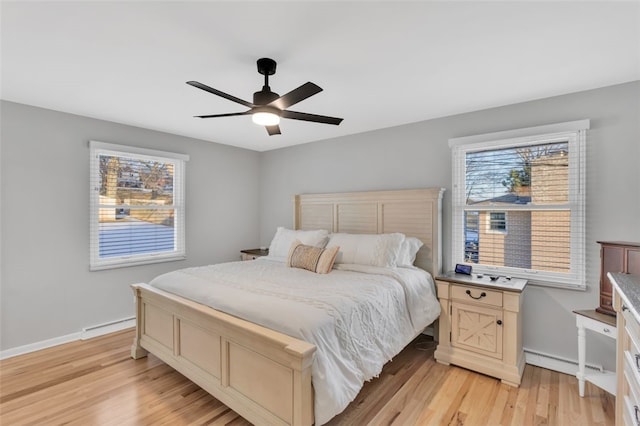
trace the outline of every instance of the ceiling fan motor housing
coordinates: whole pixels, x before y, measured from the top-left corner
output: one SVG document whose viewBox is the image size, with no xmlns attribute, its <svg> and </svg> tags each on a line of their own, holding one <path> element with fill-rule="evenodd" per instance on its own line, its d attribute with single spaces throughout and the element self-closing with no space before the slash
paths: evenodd
<svg viewBox="0 0 640 426">
<path fill-rule="evenodd" d="M 262 90 L 254 93 L 253 98 L 253 103 L 256 105 L 264 105 L 268 104 L 274 100 L 279 98 L 278 94 L 271 91 L 269 86 L 264 86 Z"/>
</svg>

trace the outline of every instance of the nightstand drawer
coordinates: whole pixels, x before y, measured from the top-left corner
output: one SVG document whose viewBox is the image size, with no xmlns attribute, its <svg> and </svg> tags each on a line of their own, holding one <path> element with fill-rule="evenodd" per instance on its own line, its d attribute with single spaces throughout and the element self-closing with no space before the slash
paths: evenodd
<svg viewBox="0 0 640 426">
<path fill-rule="evenodd" d="M 600 324 L 593 324 L 595 325 L 589 328 L 592 329 L 592 330 L 603 335 L 605 335 L 611 337 L 615 339 L 617 335 L 617 331 L 616 327 L 613 327 L 606 324 L 598 323 Z"/>
<path fill-rule="evenodd" d="M 617 338 L 617 330 L 616 326 L 611 325 L 592 318 L 587 317 L 580 315 L 576 316 L 580 321 L 579 325 L 581 324 L 584 328 L 615 339 Z M 585 311 L 574 311 L 577 313 L 583 312 Z"/>
<path fill-rule="evenodd" d="M 451 288 L 451 298 L 461 300 L 466 302 L 470 302 L 500 307 L 503 305 L 503 296 L 502 292 L 487 289 L 479 287 L 469 286 L 453 285 Z"/>
</svg>

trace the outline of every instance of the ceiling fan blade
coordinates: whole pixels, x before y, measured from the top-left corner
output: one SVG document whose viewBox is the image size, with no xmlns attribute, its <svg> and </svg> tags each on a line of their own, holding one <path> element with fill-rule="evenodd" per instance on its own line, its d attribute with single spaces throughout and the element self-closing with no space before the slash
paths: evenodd
<svg viewBox="0 0 640 426">
<path fill-rule="evenodd" d="M 286 118 L 307 121 L 322 123 L 327 124 L 339 125 L 343 120 L 342 118 L 331 117 L 327 116 L 311 114 L 299 112 L 285 110 L 281 112 L 281 117 Z"/>
<path fill-rule="evenodd" d="M 281 134 L 281 132 L 279 126 L 280 125 L 274 125 L 270 126 L 265 126 L 266 129 L 269 135 L 270 136 L 274 135 Z"/>
<path fill-rule="evenodd" d="M 196 81 L 188 81 L 186 83 L 192 86 L 208 92 L 224 98 L 240 104 L 251 108 L 255 106 L 251 103 L 241 99 L 205 85 Z"/>
<path fill-rule="evenodd" d="M 268 105 L 273 106 L 283 110 L 305 99 L 322 91 L 323 89 L 311 82 L 308 82 L 304 84 L 293 90 L 273 101 Z"/>
<path fill-rule="evenodd" d="M 196 118 L 208 118 L 223 117 L 234 116 L 247 115 L 251 113 L 251 111 L 244 111 L 246 112 L 231 113 L 217 114 L 193 116 Z"/>
</svg>

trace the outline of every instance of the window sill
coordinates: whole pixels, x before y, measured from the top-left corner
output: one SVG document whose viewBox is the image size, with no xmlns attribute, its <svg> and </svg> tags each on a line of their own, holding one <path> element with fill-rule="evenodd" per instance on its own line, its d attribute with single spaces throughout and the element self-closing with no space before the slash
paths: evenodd
<svg viewBox="0 0 640 426">
<path fill-rule="evenodd" d="M 139 259 L 127 261 L 114 261 L 113 263 L 107 262 L 102 262 L 95 264 L 91 264 L 89 268 L 90 271 L 96 271 L 129 267 L 136 266 L 151 264 L 168 262 L 185 260 L 187 255 L 181 254 L 183 255 L 160 256 L 151 258 Z"/>
<path fill-rule="evenodd" d="M 584 292 L 588 289 L 586 285 L 570 284 L 565 284 L 547 281 L 542 281 L 538 280 L 528 279 L 528 285 L 542 287 L 553 288 L 565 290 L 576 291 L 580 291 Z"/>
</svg>

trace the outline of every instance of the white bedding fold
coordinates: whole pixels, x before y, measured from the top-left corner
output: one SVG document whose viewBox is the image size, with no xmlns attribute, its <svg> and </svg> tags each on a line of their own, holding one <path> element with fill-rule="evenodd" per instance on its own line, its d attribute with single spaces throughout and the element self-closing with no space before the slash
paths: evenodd
<svg viewBox="0 0 640 426">
<path fill-rule="evenodd" d="M 228 263 L 178 270 L 157 277 L 149 283 L 159 288 L 314 344 L 317 348 L 312 369 L 312 380 L 315 392 L 314 406 L 317 426 L 325 423 L 345 408 L 355 397 L 365 381 L 377 376 L 385 363 L 398 353 L 416 334 L 438 317 L 440 310 L 431 277 L 424 271 L 414 268 L 385 268 L 342 264 L 329 274 L 316 274 L 305 270 L 287 267 L 282 263 L 264 259 Z"/>
</svg>

